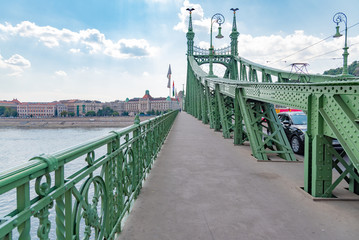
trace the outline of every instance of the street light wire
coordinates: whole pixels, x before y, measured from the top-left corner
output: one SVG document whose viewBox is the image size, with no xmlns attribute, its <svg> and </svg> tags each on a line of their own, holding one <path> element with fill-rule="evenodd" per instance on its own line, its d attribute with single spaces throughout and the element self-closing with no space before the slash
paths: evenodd
<svg viewBox="0 0 359 240">
<path fill-rule="evenodd" d="M 332 35 L 329 36 L 313 44 L 308 46 L 293 53 L 287 56 L 273 62 L 270 62 L 270 64 L 273 64 L 281 61 L 287 58 L 297 54 L 298 53 L 303 51 L 320 43 L 332 37 Z M 348 27 L 347 29 L 349 29 L 357 25 L 359 25 L 359 22 L 356 23 Z M 340 31 L 341 32 L 345 31 L 345 29 Z"/>
<path fill-rule="evenodd" d="M 339 48 L 334 50 L 333 50 L 319 55 L 305 59 L 304 61 L 310 60 L 315 58 L 323 56 L 337 51 L 342 49 L 344 48 Z M 351 44 L 347 47 L 351 47 L 351 46 L 359 44 L 359 42 Z"/>
</svg>

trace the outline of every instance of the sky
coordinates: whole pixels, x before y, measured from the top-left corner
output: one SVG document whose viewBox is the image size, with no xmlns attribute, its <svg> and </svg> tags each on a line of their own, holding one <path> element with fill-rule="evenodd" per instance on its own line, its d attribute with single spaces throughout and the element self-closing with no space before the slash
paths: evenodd
<svg viewBox="0 0 359 240">
<path fill-rule="evenodd" d="M 187 45 L 186 34 L 188 26 L 188 7 L 193 7 L 193 29 L 195 33 L 194 44 L 204 48 L 209 48 L 209 40 L 210 19 L 216 13 L 222 13 L 226 19 L 221 32 L 225 37 L 220 40 L 214 39 L 214 48 L 229 46 L 233 14 L 230 8 L 239 8 L 236 14 L 239 37 L 239 55 L 256 63 L 290 71 L 290 64 L 297 62 L 308 63 L 308 72 L 322 74 L 325 70 L 342 66 L 342 48 L 344 44 L 344 37 L 334 39 L 330 36 L 334 34 L 336 25 L 333 21 L 334 13 L 343 12 L 347 17 L 349 54 L 349 63 L 359 59 L 359 0 L 300 0 L 230 0 L 226 1 L 190 0 L 71 0 L 13 0 L 0 2 L 0 100 L 11 100 L 15 97 L 22 102 L 42 102 L 69 99 L 98 100 L 105 102 L 143 96 L 147 89 L 153 97 L 165 97 L 169 95 L 167 84 L 167 70 L 171 63 L 172 78 L 178 91 L 182 90 L 186 81 L 186 51 Z M 343 22 L 338 25 L 342 31 L 346 27 Z M 218 31 L 214 23 L 214 35 Z M 215 73 L 222 70 L 215 67 Z"/>
</svg>

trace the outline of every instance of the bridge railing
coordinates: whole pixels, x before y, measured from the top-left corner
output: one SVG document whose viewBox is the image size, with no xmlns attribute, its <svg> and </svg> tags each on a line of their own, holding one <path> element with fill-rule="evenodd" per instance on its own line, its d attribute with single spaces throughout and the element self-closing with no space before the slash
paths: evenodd
<svg viewBox="0 0 359 240">
<path fill-rule="evenodd" d="M 121 232 L 121 224 L 142 187 L 142 183 L 149 171 L 179 111 L 173 111 L 166 114 L 141 122 L 136 117 L 135 124 L 119 131 L 112 131 L 107 135 L 50 155 L 41 155 L 33 158 L 27 163 L 11 170 L 0 173 L 0 191 L 1 197 L 7 197 L 10 192 L 16 192 L 14 208 L 8 208 L 5 215 L 0 217 L 0 239 L 30 239 L 36 235 L 40 239 L 113 239 L 116 232 Z M 73 173 L 68 174 L 67 167 L 70 162 L 82 159 L 83 165 Z"/>
</svg>

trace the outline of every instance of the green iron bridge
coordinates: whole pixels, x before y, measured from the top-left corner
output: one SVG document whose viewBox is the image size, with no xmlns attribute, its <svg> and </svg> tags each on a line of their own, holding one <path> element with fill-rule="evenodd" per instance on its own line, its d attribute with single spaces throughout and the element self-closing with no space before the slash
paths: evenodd
<svg viewBox="0 0 359 240">
<path fill-rule="evenodd" d="M 16 207 L 0 218 L 0 239 L 31 239 L 34 225 L 37 238 L 42 239 L 267 239 L 355 239 L 357 232 L 359 208 L 357 202 L 329 203 L 318 205 L 311 199 L 335 199 L 335 191 L 344 184 L 352 195 L 359 194 L 359 79 L 347 75 L 333 76 L 298 74 L 278 70 L 254 63 L 238 56 L 238 34 L 234 10 L 231 44 L 228 48 L 204 50 L 194 46 L 194 35 L 190 10 L 187 38 L 187 79 L 185 103 L 185 110 L 188 114 L 174 111 L 143 122 L 136 119 L 134 125 L 99 138 L 56 153 L 34 157 L 27 163 L 0 174 L 0 194 L 4 196 L 11 191 L 15 192 Z M 275 111 L 273 103 L 303 110 L 308 116 L 308 129 L 305 135 L 305 147 L 304 164 L 299 163 L 292 151 Z M 210 74 L 202 71 L 201 64 L 222 64 L 226 70 L 223 77 L 214 76 L 210 65 Z M 76 159 L 84 159 L 84 166 L 68 177 L 65 166 Z M 332 145 L 333 139 L 339 139 L 344 152 L 337 152 Z M 289 163 L 270 163 L 278 157 Z M 136 198 L 135 212 L 127 216 Z M 151 185 L 146 189 L 143 185 L 146 178 Z M 295 186 L 304 186 L 302 190 L 292 190 Z M 152 169 L 156 157 L 160 163 Z M 165 144 L 165 139 L 174 125 L 173 129 Z M 208 131 L 205 124 L 216 131 Z M 219 134 L 228 140 L 219 140 Z M 125 229 L 122 224 L 128 216 Z M 259 161 L 252 161 L 250 154 Z M 166 147 L 159 152 L 164 142 Z M 344 160 L 344 155 L 348 156 L 349 161 Z M 189 114 L 203 122 L 196 121 Z M 102 155 L 99 149 L 106 149 Z"/>
</svg>

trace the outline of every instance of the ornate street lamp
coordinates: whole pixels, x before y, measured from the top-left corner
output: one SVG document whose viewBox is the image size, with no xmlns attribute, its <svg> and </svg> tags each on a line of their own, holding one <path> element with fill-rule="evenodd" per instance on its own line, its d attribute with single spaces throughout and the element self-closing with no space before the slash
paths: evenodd
<svg viewBox="0 0 359 240">
<path fill-rule="evenodd" d="M 209 76 L 213 77 L 214 76 L 213 71 L 213 64 L 214 50 L 212 42 L 212 31 L 213 23 L 215 23 L 219 24 L 218 31 L 218 35 L 215 37 L 220 39 L 224 37 L 223 36 L 221 33 L 221 23 L 222 25 L 225 21 L 225 19 L 223 15 L 219 13 L 217 13 L 213 15 L 211 19 L 210 38 L 209 58 Z"/>
<path fill-rule="evenodd" d="M 344 50 L 343 57 L 343 68 L 342 75 L 348 75 L 348 68 L 347 64 L 348 58 L 349 53 L 348 52 L 349 47 L 347 45 L 347 18 L 345 14 L 341 12 L 337 12 L 333 17 L 333 22 L 337 24 L 336 29 L 336 34 L 332 37 L 337 38 L 342 36 L 339 31 L 339 24 L 340 22 L 344 22 L 345 24 L 345 44 L 343 50 Z"/>
</svg>

